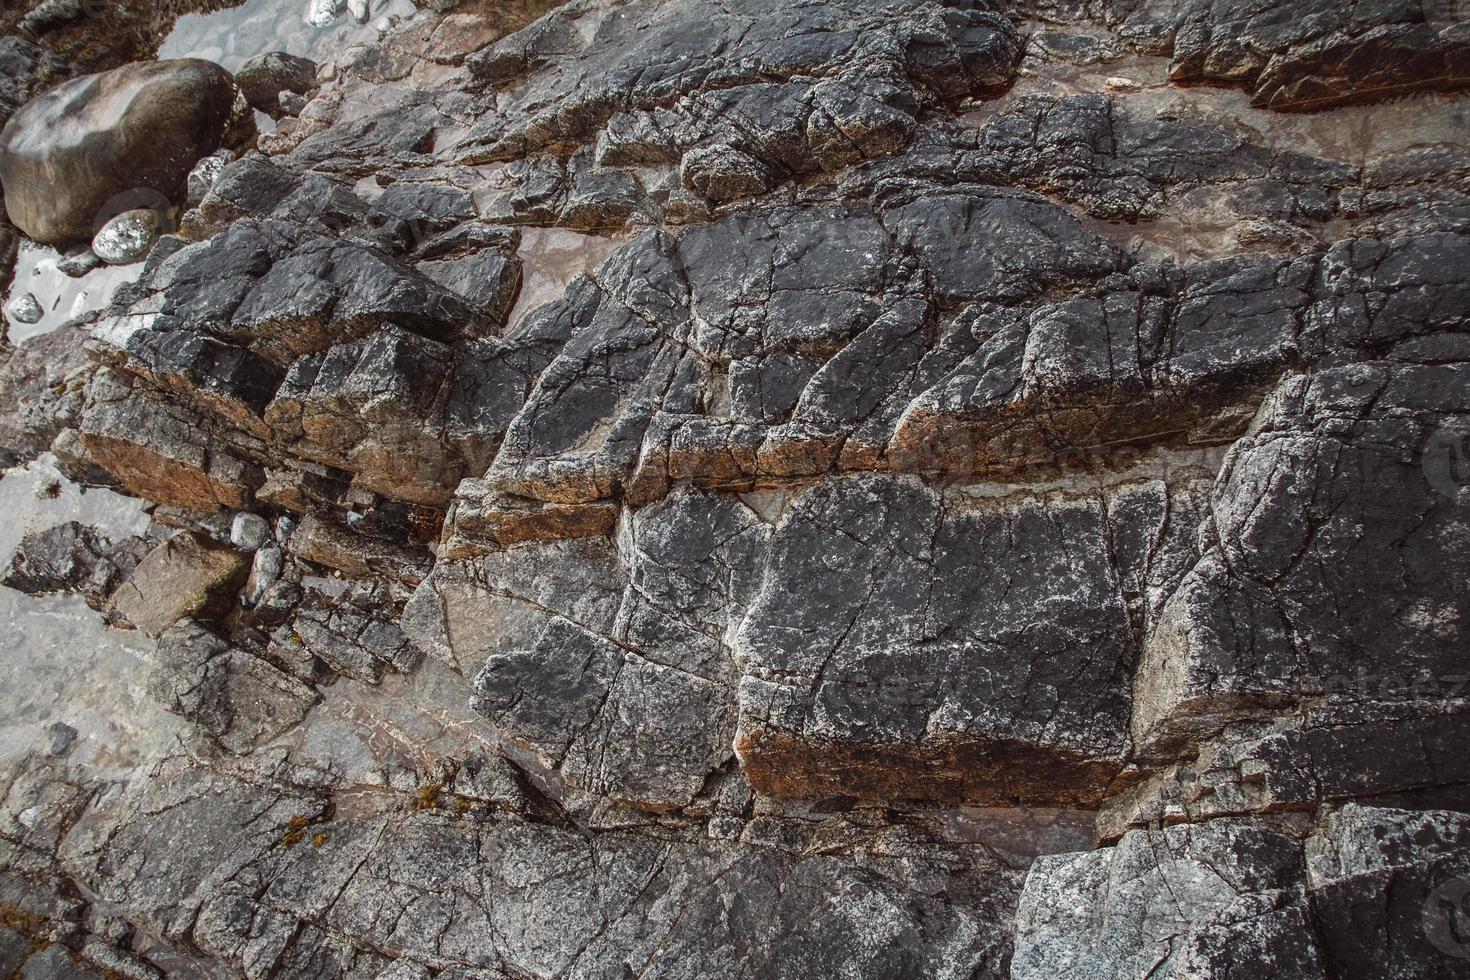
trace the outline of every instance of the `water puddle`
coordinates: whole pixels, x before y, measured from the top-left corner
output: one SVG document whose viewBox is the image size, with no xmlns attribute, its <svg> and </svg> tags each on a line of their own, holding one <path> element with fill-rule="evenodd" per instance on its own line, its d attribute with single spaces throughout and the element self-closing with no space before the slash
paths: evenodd
<svg viewBox="0 0 1470 980">
<path fill-rule="evenodd" d="M 9 337 L 12 343 L 50 332 L 83 315 L 106 308 L 117 288 L 136 279 L 143 267 L 141 262 L 126 266 L 102 266 L 79 278 L 66 277 L 56 266 L 62 257 L 56 250 L 23 239 L 17 255 L 14 279 L 9 292 L 10 300 L 30 293 L 35 299 L 44 313 L 36 323 L 24 323 L 12 316 L 7 300 L 5 316 Z"/>
<path fill-rule="evenodd" d="M 614 250 L 628 241 L 626 236 L 602 236 L 555 228 L 524 227 L 518 254 L 522 264 L 522 280 L 519 295 L 507 321 L 512 328 L 524 314 L 531 310 L 561 297 L 575 276 L 593 273 Z"/>
<path fill-rule="evenodd" d="M 369 0 L 366 19 L 361 23 L 345 5 L 334 17 L 329 16 L 335 7 L 329 0 L 248 0 L 239 6 L 209 14 L 188 14 L 180 17 L 158 51 L 159 60 L 192 57 L 213 61 L 234 72 L 253 56 L 279 50 L 324 63 L 336 51 L 348 44 L 374 42 L 399 20 L 412 15 L 417 8 L 408 0 Z M 314 19 L 326 22 L 324 26 L 314 26 L 309 20 L 315 11 L 327 14 Z"/>
<path fill-rule="evenodd" d="M 182 724 L 159 708 L 144 693 L 141 660 L 152 644 L 139 633 L 112 630 L 77 596 L 31 597 L 0 586 L 0 767 L 7 772 L 30 754 L 54 744 L 52 725 L 62 724 L 73 730 L 67 760 L 102 778 L 126 778 L 142 763 L 161 754 L 172 744 Z M 28 465 L 4 472 L 0 486 L 0 567 L 7 567 L 23 535 L 73 520 L 97 526 L 111 536 L 122 537 L 144 531 L 149 521 L 139 501 L 103 490 L 85 490 L 66 481 L 48 455 Z"/>
</svg>

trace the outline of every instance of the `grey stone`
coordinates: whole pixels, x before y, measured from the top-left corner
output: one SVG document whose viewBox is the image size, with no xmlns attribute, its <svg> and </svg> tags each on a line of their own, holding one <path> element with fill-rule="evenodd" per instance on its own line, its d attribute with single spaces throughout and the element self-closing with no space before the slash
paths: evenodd
<svg viewBox="0 0 1470 980">
<path fill-rule="evenodd" d="M 191 206 L 196 206 L 202 202 L 225 168 L 234 157 L 228 150 L 218 150 L 198 160 L 186 177 L 186 203 Z"/>
<path fill-rule="evenodd" d="M 1238 954 L 1257 967 L 1301 968 L 1301 976 L 1323 975 L 1315 949 L 1292 950 L 1290 942 L 1303 938 L 1300 921 L 1295 933 L 1272 918 L 1270 898 L 1264 905 L 1254 899 L 1294 887 L 1303 873 L 1300 845 L 1289 837 L 1243 824 L 1218 821 L 1202 826 L 1129 833 L 1113 848 L 1080 854 L 1043 856 L 1032 864 L 1017 913 L 1016 947 L 1010 974 L 1016 980 L 1060 976 L 1087 978 L 1154 976 L 1191 977 L 1208 943 L 1230 940 Z"/>
<path fill-rule="evenodd" d="M 44 315 L 44 310 L 34 294 L 28 292 L 16 295 L 6 305 L 6 314 L 21 324 L 34 324 L 40 321 Z"/>
<path fill-rule="evenodd" d="M 274 117 L 282 115 L 281 94 L 288 92 L 304 96 L 316 87 L 317 65 L 310 60 L 280 51 L 275 51 L 251 57 L 234 74 L 236 82 L 252 107 Z"/>
<path fill-rule="evenodd" d="M 152 209 L 143 208 L 124 212 L 108 220 L 92 239 L 91 250 L 99 258 L 110 265 L 129 265 L 140 261 L 145 258 L 157 239 L 160 231 L 158 216 Z"/>
<path fill-rule="evenodd" d="M 103 260 L 93 252 L 89 247 L 67 257 L 57 264 L 58 270 L 69 277 L 76 278 L 81 277 L 105 264 Z"/>
<path fill-rule="evenodd" d="M 160 544 L 143 558 L 113 595 L 109 611 L 125 622 L 151 635 L 158 635 L 182 618 L 214 611 L 228 603 L 245 576 L 246 563 L 237 551 L 221 546 L 194 532 L 183 532 Z"/>
<path fill-rule="evenodd" d="M 268 521 L 260 515 L 248 512 L 241 512 L 233 516 L 230 529 L 230 542 L 243 551 L 256 552 L 272 539 L 272 530 Z"/>
<path fill-rule="evenodd" d="M 81 593 L 94 608 L 101 608 L 119 585 L 130 576 L 151 547 L 149 540 L 138 535 L 115 543 L 92 527 L 69 521 L 51 528 L 25 535 L 5 574 L 2 584 L 30 595 L 64 592 Z"/>
</svg>

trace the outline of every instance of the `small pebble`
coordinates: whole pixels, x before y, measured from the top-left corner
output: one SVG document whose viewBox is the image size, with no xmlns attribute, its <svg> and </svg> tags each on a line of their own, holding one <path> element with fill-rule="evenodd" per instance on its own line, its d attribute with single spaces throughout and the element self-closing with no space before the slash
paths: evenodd
<svg viewBox="0 0 1470 980">
<path fill-rule="evenodd" d="M 25 293 L 12 299 L 6 307 L 6 314 L 16 322 L 29 325 L 39 322 L 44 315 L 44 311 L 34 295 L 29 293 Z"/>
<path fill-rule="evenodd" d="M 63 722 L 55 722 L 48 727 L 47 732 L 49 739 L 48 753 L 53 756 L 59 756 L 64 754 L 70 749 L 78 734 L 77 730 Z"/>
<path fill-rule="evenodd" d="M 370 17 L 369 0 L 346 0 L 346 5 L 354 20 L 359 24 L 365 24 Z"/>
<path fill-rule="evenodd" d="M 1121 91 L 1131 91 L 1140 89 L 1142 87 L 1140 83 L 1131 79 L 1119 76 L 1112 76 L 1106 78 L 1104 83 L 1109 89 Z"/>
<path fill-rule="evenodd" d="M 279 581 L 284 569 L 284 555 L 281 549 L 273 544 L 258 550 L 255 554 L 247 587 L 246 603 L 251 606 L 258 605 L 272 586 Z"/>
<path fill-rule="evenodd" d="M 57 270 L 70 278 L 79 278 L 106 264 L 89 248 L 69 256 L 57 263 Z"/>
<path fill-rule="evenodd" d="M 316 28 L 323 28 L 329 26 L 342 12 L 346 6 L 345 0 L 311 0 L 306 19 L 309 25 Z"/>
<path fill-rule="evenodd" d="M 143 260 L 156 241 L 160 230 L 157 216 L 151 209 L 143 208 L 124 212 L 109 220 L 95 236 L 92 243 L 92 251 L 105 262 L 112 265 L 127 265 Z"/>
<path fill-rule="evenodd" d="M 256 513 L 242 512 L 235 515 L 230 529 L 230 540 L 234 546 L 244 551 L 254 552 L 260 549 L 271 537 L 270 523 Z"/>
</svg>

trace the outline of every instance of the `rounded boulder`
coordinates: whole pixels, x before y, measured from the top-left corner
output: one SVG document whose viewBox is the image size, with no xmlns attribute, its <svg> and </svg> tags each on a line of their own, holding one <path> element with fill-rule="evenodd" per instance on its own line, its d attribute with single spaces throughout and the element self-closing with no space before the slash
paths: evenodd
<svg viewBox="0 0 1470 980">
<path fill-rule="evenodd" d="M 188 174 L 198 160 L 222 146 L 238 145 L 253 129 L 250 115 L 229 71 L 198 58 L 156 62 L 140 62 L 66 82 L 33 99 L 13 115 L 0 134 L 0 179 L 10 220 L 30 238 L 40 243 L 60 245 L 89 240 L 110 218 L 129 209 L 184 201 Z"/>
</svg>

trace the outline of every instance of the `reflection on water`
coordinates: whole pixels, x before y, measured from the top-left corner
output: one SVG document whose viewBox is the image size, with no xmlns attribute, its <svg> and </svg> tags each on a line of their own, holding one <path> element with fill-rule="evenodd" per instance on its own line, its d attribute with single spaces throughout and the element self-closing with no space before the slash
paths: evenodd
<svg viewBox="0 0 1470 980">
<path fill-rule="evenodd" d="M 181 724 L 152 703 L 143 690 L 141 660 L 151 645 L 141 634 L 110 629 L 76 596 L 30 597 L 0 586 L 0 767 L 16 766 L 27 753 L 45 749 L 50 726 L 59 722 L 77 731 L 69 761 L 105 778 L 125 778 L 142 762 L 162 752 L 175 738 Z M 122 537 L 144 531 L 149 521 L 139 501 L 102 490 L 85 491 L 63 478 L 48 455 L 24 467 L 5 471 L 0 484 L 0 567 L 7 567 L 23 535 L 73 520 L 95 525 L 111 536 Z"/>
<path fill-rule="evenodd" d="M 79 278 L 68 277 L 56 268 L 62 256 L 54 249 L 23 240 L 17 255 L 14 279 L 9 294 L 13 298 L 29 293 L 35 297 L 43 311 L 43 317 L 35 323 L 22 323 L 5 313 L 9 339 L 14 343 L 49 332 L 82 315 L 105 309 L 119 285 L 133 281 L 142 272 L 142 262 L 126 266 L 102 266 Z"/>
<path fill-rule="evenodd" d="M 375 41 L 395 18 L 406 18 L 416 10 L 411 0 L 372 0 L 367 6 L 365 22 L 361 23 L 345 5 L 330 5 L 338 11 L 325 27 L 314 27 L 307 21 L 317 6 L 310 0 L 247 0 L 242 5 L 210 14 L 191 14 L 180 17 L 159 50 L 158 59 L 195 57 L 213 61 L 234 72 L 252 57 L 272 51 L 282 51 L 321 62 L 347 43 Z"/>
</svg>

